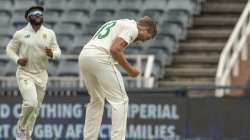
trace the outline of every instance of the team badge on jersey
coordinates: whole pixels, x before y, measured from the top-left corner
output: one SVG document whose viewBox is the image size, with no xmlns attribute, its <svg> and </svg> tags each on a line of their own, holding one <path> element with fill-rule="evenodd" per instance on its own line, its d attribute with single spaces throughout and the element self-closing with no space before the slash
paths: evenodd
<svg viewBox="0 0 250 140">
<path fill-rule="evenodd" d="M 44 33 L 43 32 L 42 37 L 45 41 L 47 39 L 47 35 L 48 34 Z"/>
<path fill-rule="evenodd" d="M 30 34 L 28 34 L 23 37 L 27 38 L 30 38 Z"/>
</svg>

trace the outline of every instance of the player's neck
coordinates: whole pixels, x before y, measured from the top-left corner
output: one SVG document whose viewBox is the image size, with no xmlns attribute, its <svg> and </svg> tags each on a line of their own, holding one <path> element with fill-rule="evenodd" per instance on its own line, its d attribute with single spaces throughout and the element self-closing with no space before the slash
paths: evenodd
<svg viewBox="0 0 250 140">
<path fill-rule="evenodd" d="M 40 29 L 41 25 L 32 25 L 33 30 L 36 32 Z"/>
</svg>

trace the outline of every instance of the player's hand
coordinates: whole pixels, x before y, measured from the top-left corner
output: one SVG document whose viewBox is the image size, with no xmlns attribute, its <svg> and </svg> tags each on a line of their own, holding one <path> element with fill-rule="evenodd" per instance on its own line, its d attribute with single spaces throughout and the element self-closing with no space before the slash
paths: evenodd
<svg viewBox="0 0 250 140">
<path fill-rule="evenodd" d="M 135 77 L 139 75 L 140 73 L 140 72 L 137 68 L 133 67 L 129 72 L 128 70 L 128 74 L 132 77 Z"/>
<path fill-rule="evenodd" d="M 27 58 L 19 58 L 17 62 L 17 64 L 22 65 L 20 66 L 25 66 L 27 64 L 28 60 Z"/>
<path fill-rule="evenodd" d="M 46 55 L 52 58 L 53 57 L 53 53 L 51 48 L 47 48 L 46 46 L 45 51 Z"/>
</svg>

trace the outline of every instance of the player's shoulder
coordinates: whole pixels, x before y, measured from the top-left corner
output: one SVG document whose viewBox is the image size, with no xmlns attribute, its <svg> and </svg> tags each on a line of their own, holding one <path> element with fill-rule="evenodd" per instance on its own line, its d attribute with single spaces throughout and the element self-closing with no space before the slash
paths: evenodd
<svg viewBox="0 0 250 140">
<path fill-rule="evenodd" d="M 21 28 L 18 28 L 15 33 L 20 34 L 28 29 L 27 28 L 28 25 L 25 26 Z"/>
<path fill-rule="evenodd" d="M 17 30 L 16 30 L 13 36 L 18 37 L 22 36 L 26 30 L 25 31 L 25 27 Z"/>
<path fill-rule="evenodd" d="M 55 34 L 55 32 L 51 29 L 45 26 L 41 27 L 43 28 L 43 30 L 50 34 Z"/>
<path fill-rule="evenodd" d="M 131 24 L 136 24 L 136 21 L 132 19 L 120 19 L 116 21 L 121 23 L 130 25 Z"/>
<path fill-rule="evenodd" d="M 128 29 L 136 32 L 137 30 L 137 22 L 135 20 L 131 19 L 121 19 L 120 21 L 123 28 L 124 29 L 128 30 Z"/>
<path fill-rule="evenodd" d="M 135 20 L 129 19 L 121 19 L 117 21 L 120 23 L 121 27 L 126 28 L 136 29 L 137 28 L 137 24 Z"/>
</svg>

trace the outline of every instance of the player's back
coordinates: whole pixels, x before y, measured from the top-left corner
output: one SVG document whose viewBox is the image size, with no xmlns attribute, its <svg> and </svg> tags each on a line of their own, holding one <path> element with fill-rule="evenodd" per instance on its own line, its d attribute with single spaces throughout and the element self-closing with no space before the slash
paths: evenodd
<svg viewBox="0 0 250 140">
<path fill-rule="evenodd" d="M 107 22 L 101 26 L 92 38 L 85 46 L 84 48 L 95 47 L 99 47 L 103 48 L 109 52 L 111 46 L 115 38 L 120 36 L 122 34 L 126 34 L 122 36 L 127 36 L 131 38 L 129 39 L 132 41 L 137 37 L 138 31 L 136 21 L 128 19 L 122 19 L 120 20 L 114 20 Z M 132 35 L 129 34 L 133 34 L 132 37 L 130 37 Z M 127 34 L 125 33 L 128 32 Z M 128 43 L 130 43 L 129 41 Z"/>
</svg>

